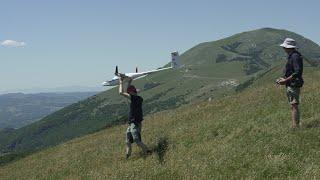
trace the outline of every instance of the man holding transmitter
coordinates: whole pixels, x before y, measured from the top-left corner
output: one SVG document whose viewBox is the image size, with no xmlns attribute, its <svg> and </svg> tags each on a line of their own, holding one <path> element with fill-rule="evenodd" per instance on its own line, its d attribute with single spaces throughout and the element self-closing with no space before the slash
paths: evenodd
<svg viewBox="0 0 320 180">
<path fill-rule="evenodd" d="M 303 71 L 303 60 L 302 56 L 296 49 L 296 44 L 295 40 L 290 38 L 286 38 L 284 42 L 280 45 L 288 55 L 287 62 L 284 69 L 284 76 L 278 79 L 277 79 L 276 83 L 281 85 L 285 85 L 286 87 L 286 92 L 288 100 L 291 106 L 292 126 L 292 128 L 298 128 L 300 125 L 300 116 L 299 107 L 298 109 L 300 94 L 300 90 L 304 83 L 304 81 L 302 77 Z"/>
</svg>

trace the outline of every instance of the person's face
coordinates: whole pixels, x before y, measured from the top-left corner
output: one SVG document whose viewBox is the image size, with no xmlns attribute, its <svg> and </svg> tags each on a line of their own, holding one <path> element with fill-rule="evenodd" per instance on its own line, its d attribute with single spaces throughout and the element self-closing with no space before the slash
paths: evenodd
<svg viewBox="0 0 320 180">
<path fill-rule="evenodd" d="M 126 92 L 131 95 L 136 95 L 136 93 L 131 91 Z"/>
<path fill-rule="evenodd" d="M 286 53 L 289 54 L 293 51 L 293 49 L 283 48 Z"/>
</svg>

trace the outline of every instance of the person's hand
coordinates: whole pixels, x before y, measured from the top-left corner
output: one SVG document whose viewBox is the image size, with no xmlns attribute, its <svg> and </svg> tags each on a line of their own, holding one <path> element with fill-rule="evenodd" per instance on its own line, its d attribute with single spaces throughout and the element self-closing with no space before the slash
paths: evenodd
<svg viewBox="0 0 320 180">
<path fill-rule="evenodd" d="M 277 79 L 276 83 L 280 85 L 285 85 L 286 83 L 286 79 L 282 78 L 278 78 L 280 79 Z"/>
<path fill-rule="evenodd" d="M 124 80 L 126 77 L 126 75 L 125 74 L 119 73 L 119 75 L 120 79 Z"/>
</svg>

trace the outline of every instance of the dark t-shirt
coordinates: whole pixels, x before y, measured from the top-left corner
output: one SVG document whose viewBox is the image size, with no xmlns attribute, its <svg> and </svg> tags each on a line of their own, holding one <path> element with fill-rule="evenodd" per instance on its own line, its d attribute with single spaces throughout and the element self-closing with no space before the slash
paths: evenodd
<svg viewBox="0 0 320 180">
<path fill-rule="evenodd" d="M 303 69 L 303 61 L 302 57 L 300 53 L 296 51 L 293 51 L 288 57 L 288 58 L 284 71 L 284 77 L 286 78 L 292 76 L 293 76 L 293 79 L 285 85 L 287 86 L 300 87 L 303 85 L 304 81 L 302 77 Z"/>
<path fill-rule="evenodd" d="M 143 119 L 143 115 L 142 106 L 143 98 L 137 95 L 130 95 L 131 102 L 130 105 L 129 120 L 130 124 L 132 122 L 136 123 L 140 123 Z"/>
</svg>

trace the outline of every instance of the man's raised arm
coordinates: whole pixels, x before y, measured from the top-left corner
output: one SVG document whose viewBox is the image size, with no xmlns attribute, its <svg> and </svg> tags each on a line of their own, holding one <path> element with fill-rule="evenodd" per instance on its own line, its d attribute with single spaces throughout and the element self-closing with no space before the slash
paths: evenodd
<svg viewBox="0 0 320 180">
<path fill-rule="evenodd" d="M 124 92 L 123 87 L 123 78 L 121 77 L 119 77 L 119 94 L 129 99 L 130 99 L 130 95 L 126 92 Z M 131 80 L 128 82 L 131 83 Z"/>
</svg>

